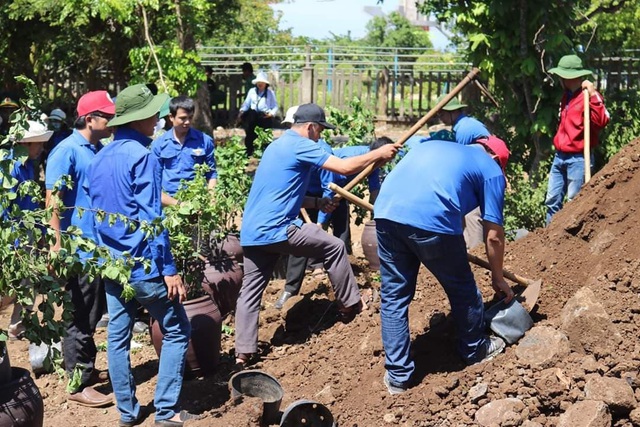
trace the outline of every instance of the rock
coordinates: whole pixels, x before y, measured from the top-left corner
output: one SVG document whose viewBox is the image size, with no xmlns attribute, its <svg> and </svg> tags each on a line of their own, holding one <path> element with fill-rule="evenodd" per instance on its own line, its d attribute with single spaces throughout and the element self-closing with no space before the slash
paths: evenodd
<svg viewBox="0 0 640 427">
<path fill-rule="evenodd" d="M 391 413 L 388 413 L 383 416 L 383 418 L 384 422 L 388 424 L 393 424 L 397 423 L 396 417 L 395 415 Z"/>
<path fill-rule="evenodd" d="M 527 332 L 525 336 L 521 339 L 516 348 L 516 355 L 520 363 L 534 367 L 544 369 L 552 366 L 570 353 L 570 346 L 568 338 L 561 332 L 549 326 L 536 326 Z"/>
<path fill-rule="evenodd" d="M 478 403 L 476 402 L 485 396 L 486 396 L 488 389 L 488 385 L 485 383 L 479 383 L 471 388 L 470 390 L 469 388 L 468 394 L 469 400 L 473 403 Z"/>
<path fill-rule="evenodd" d="M 561 312 L 561 329 L 569 339 L 571 350 L 584 354 L 592 354 L 603 357 L 611 354 L 622 340 L 620 333 L 613 323 L 604 308 L 599 302 L 591 289 L 583 287 L 566 303 Z"/>
<path fill-rule="evenodd" d="M 529 420 L 525 420 L 521 425 L 521 427 L 543 427 L 543 425 L 537 422 Z"/>
<path fill-rule="evenodd" d="M 475 421 L 481 426 L 487 427 L 495 425 L 501 425 L 504 423 L 512 425 L 516 418 L 520 418 L 519 413 L 525 409 L 525 405 L 521 400 L 513 398 L 506 398 L 491 402 L 485 405 L 478 410 L 475 415 Z"/>
<path fill-rule="evenodd" d="M 636 426 L 640 426 L 640 408 L 635 408 L 635 409 L 631 411 L 629 415 L 629 419 L 633 425 L 634 427 Z"/>
<path fill-rule="evenodd" d="M 611 427 L 612 418 L 605 403 L 601 401 L 584 400 L 574 404 L 564 413 L 558 419 L 557 427 Z"/>
<path fill-rule="evenodd" d="M 627 414 L 637 406 L 637 402 L 633 390 L 626 380 L 618 378 L 606 377 L 597 377 L 588 380 L 584 390 L 587 399 L 591 400 L 602 401 L 607 404 L 613 413 L 620 414 Z"/>
</svg>

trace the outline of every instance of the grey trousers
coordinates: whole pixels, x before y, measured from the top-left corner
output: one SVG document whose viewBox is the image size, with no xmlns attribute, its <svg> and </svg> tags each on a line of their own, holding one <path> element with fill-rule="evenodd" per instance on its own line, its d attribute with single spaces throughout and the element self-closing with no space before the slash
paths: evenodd
<svg viewBox="0 0 640 427">
<path fill-rule="evenodd" d="M 344 244 L 341 240 L 328 234 L 321 228 L 314 224 L 304 224 L 301 228 L 291 224 L 287 230 L 288 241 L 262 246 L 244 246 L 244 274 L 242 286 L 237 299 L 236 316 L 236 335 L 235 348 L 236 354 L 242 353 L 249 354 L 257 352 L 259 317 L 262 296 L 270 278 L 276 261 L 280 254 L 286 254 L 321 259 L 332 284 L 335 296 L 339 304 L 345 307 L 350 307 L 360 302 L 360 293 L 347 254 Z"/>
</svg>

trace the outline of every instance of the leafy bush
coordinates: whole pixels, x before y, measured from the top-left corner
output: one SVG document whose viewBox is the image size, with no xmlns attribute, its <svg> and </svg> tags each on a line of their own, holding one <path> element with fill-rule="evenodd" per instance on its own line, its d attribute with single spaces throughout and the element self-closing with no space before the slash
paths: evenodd
<svg viewBox="0 0 640 427">
<path fill-rule="evenodd" d="M 524 170 L 522 164 L 515 162 L 509 163 L 508 174 L 509 179 L 508 186 L 505 198 L 504 215 L 505 222 L 504 227 L 509 238 L 515 230 L 523 228 L 529 230 L 544 226 L 546 215 L 546 209 L 544 202 L 546 195 L 548 179 L 548 172 L 550 165 L 550 159 L 539 166 L 537 175 L 529 176 Z"/>
<path fill-rule="evenodd" d="M 620 91 L 608 95 L 605 101 L 606 106 L 611 116 L 611 120 L 600 136 L 601 144 L 596 148 L 595 152 L 597 159 L 597 165 L 606 163 L 624 146 L 628 144 L 631 140 L 640 136 L 640 118 L 637 113 L 640 109 L 640 92 L 632 90 Z"/>
</svg>

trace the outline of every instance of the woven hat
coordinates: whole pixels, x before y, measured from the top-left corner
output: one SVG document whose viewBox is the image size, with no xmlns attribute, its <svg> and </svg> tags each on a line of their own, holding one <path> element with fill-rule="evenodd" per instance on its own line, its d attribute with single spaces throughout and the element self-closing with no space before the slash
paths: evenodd
<svg viewBox="0 0 640 427">
<path fill-rule="evenodd" d="M 46 126 L 41 123 L 34 121 L 27 121 L 29 128 L 25 132 L 22 138 L 17 142 L 21 143 L 42 142 L 47 142 L 51 137 L 54 131 L 49 131 Z"/>
<path fill-rule="evenodd" d="M 445 106 L 441 108 L 446 111 L 453 111 L 467 107 L 467 105 L 462 103 L 455 97 L 454 96 Z M 444 99 L 446 95 L 441 95 L 441 96 L 437 98 L 436 103 L 437 104 L 441 102 Z"/>
<path fill-rule="evenodd" d="M 109 127 L 123 125 L 132 122 L 146 119 L 158 114 L 168 97 L 165 93 L 154 96 L 145 84 L 136 84 L 126 88 L 119 93 L 116 100 L 115 111 L 115 116 L 108 124 Z"/>
<path fill-rule="evenodd" d="M 564 79 L 571 79 L 578 78 L 584 76 L 589 76 L 593 74 L 590 70 L 584 69 L 582 61 L 577 55 L 564 55 L 560 60 L 557 67 L 552 68 L 547 71 L 550 73 L 555 74 Z"/>
<path fill-rule="evenodd" d="M 256 78 L 252 80 L 252 84 L 257 84 L 258 82 L 262 82 L 270 85 L 267 75 L 265 72 L 259 72 Z"/>
</svg>

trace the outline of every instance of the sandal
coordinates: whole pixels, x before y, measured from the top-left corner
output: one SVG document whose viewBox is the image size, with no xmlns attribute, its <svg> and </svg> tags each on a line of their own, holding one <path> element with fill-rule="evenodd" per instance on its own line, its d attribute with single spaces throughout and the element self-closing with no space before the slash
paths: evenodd
<svg viewBox="0 0 640 427">
<path fill-rule="evenodd" d="M 357 315 L 365 309 L 362 300 L 354 305 L 347 307 L 339 308 L 338 311 L 339 320 L 343 323 L 347 324 L 354 320 Z"/>
<path fill-rule="evenodd" d="M 246 369 L 252 357 L 252 354 L 244 353 L 238 353 L 235 358 L 235 363 L 234 368 L 233 370 L 237 372 Z"/>
</svg>

